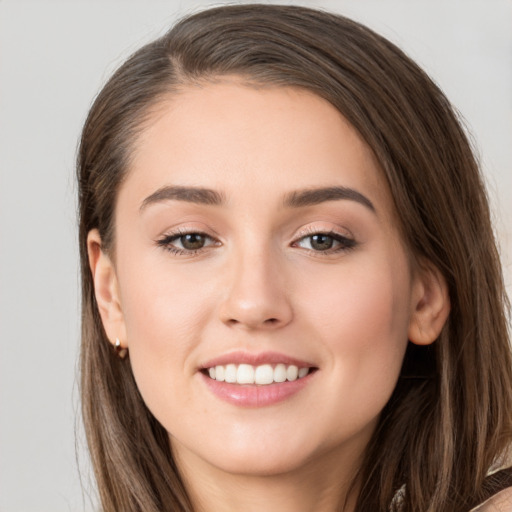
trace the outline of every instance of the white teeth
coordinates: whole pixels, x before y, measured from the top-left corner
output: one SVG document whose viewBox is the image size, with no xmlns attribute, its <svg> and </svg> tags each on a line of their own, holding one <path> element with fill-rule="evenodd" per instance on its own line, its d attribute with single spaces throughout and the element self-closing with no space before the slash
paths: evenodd
<svg viewBox="0 0 512 512">
<path fill-rule="evenodd" d="M 297 365 L 287 365 L 280 363 L 274 367 L 269 364 L 265 364 L 255 367 L 248 364 L 243 364 L 237 365 L 233 364 L 229 364 L 225 366 L 219 365 L 208 369 L 208 373 L 211 378 L 220 382 L 224 381 L 229 383 L 267 385 L 274 383 L 281 383 L 287 381 L 293 381 L 305 377 L 310 372 L 308 367 L 299 368 Z"/>
<path fill-rule="evenodd" d="M 216 366 L 215 369 L 215 380 L 223 382 L 225 378 L 225 370 L 224 366 Z"/>
<path fill-rule="evenodd" d="M 225 369 L 225 373 L 224 377 L 226 382 L 231 383 L 235 383 L 237 378 L 237 368 L 235 364 L 228 364 Z"/>
<path fill-rule="evenodd" d="M 253 384 L 255 381 L 255 372 L 254 368 L 250 365 L 246 364 L 240 364 L 237 371 L 236 378 L 236 382 L 239 384 Z"/>
<path fill-rule="evenodd" d="M 284 364 L 277 364 L 274 370 L 274 381 L 279 383 L 287 381 L 286 380 L 287 371 Z"/>
<path fill-rule="evenodd" d="M 297 379 L 298 375 L 298 367 L 294 365 L 291 365 L 287 368 L 286 377 L 288 381 L 293 381 Z"/>
<path fill-rule="evenodd" d="M 298 378 L 302 378 L 306 376 L 309 372 L 309 368 L 305 367 L 307 368 L 300 368 L 298 371 Z"/>
<path fill-rule="evenodd" d="M 271 384 L 274 380 L 274 371 L 271 365 L 267 364 L 256 367 L 255 374 L 255 383 L 259 385 Z"/>
</svg>

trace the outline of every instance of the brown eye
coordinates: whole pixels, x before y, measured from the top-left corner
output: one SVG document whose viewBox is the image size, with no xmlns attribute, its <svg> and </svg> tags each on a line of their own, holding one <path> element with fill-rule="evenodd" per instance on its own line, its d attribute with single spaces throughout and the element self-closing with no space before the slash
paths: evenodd
<svg viewBox="0 0 512 512">
<path fill-rule="evenodd" d="M 167 235 L 157 241 L 157 245 L 174 254 L 179 255 L 192 255 L 210 247 L 219 245 L 219 242 L 206 234 L 199 232 L 189 232 L 191 233 L 173 234 Z"/>
<path fill-rule="evenodd" d="M 204 247 L 206 242 L 206 238 L 204 235 L 197 233 L 192 233 L 183 235 L 178 238 L 181 243 L 182 247 L 186 250 L 196 250 L 200 249 Z"/>
<path fill-rule="evenodd" d="M 356 241 L 352 239 L 333 232 L 327 232 L 325 233 L 319 232 L 300 238 L 294 245 L 313 252 L 330 254 L 347 250 L 356 247 Z"/>
<path fill-rule="evenodd" d="M 310 237 L 310 244 L 312 249 L 319 251 L 323 251 L 328 250 L 332 248 L 334 244 L 334 240 L 332 237 L 325 234 L 318 234 Z"/>
</svg>

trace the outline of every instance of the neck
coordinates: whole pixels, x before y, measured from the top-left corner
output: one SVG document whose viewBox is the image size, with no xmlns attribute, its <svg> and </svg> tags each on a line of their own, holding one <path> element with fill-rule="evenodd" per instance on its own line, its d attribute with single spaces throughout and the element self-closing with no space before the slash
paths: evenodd
<svg viewBox="0 0 512 512">
<path fill-rule="evenodd" d="M 349 457 L 348 464 L 340 464 L 340 454 L 336 452 L 306 463 L 299 469 L 278 474 L 260 475 L 235 474 L 226 472 L 197 459 L 190 466 L 190 453 L 185 459 L 179 457 L 179 449 L 174 451 L 181 474 L 194 507 L 194 512 L 238 512 L 242 510 L 249 512 L 259 512 L 263 510 L 270 512 L 354 512 L 358 486 L 354 478 L 360 463 L 359 457 Z"/>
</svg>

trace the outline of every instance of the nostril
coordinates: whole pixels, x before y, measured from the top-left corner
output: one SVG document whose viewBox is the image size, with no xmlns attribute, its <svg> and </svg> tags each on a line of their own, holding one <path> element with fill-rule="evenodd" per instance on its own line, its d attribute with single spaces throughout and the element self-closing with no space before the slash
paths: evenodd
<svg viewBox="0 0 512 512">
<path fill-rule="evenodd" d="M 280 322 L 279 318 L 272 317 L 264 320 L 260 323 L 257 321 L 252 321 L 248 320 L 242 321 L 236 318 L 231 318 L 225 321 L 227 324 L 233 326 L 240 325 L 244 324 L 248 326 L 248 327 L 257 328 L 257 325 L 270 327 L 277 326 Z"/>
</svg>

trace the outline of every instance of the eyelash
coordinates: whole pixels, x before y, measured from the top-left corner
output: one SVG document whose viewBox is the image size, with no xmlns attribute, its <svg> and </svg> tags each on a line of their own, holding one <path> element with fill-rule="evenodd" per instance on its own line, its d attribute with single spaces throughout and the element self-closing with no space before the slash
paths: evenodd
<svg viewBox="0 0 512 512">
<path fill-rule="evenodd" d="M 338 247 L 326 249 L 322 251 L 311 249 L 305 249 L 309 252 L 312 253 L 316 256 L 327 256 L 343 252 L 347 252 L 353 249 L 357 246 L 357 242 L 352 238 L 350 238 L 332 230 L 324 231 L 315 229 L 311 229 L 301 234 L 300 238 L 291 245 L 297 246 L 299 242 L 309 238 L 310 240 L 315 236 L 322 236 L 331 238 L 333 242 L 338 244 Z"/>
<path fill-rule="evenodd" d="M 175 232 L 168 234 L 157 240 L 156 244 L 172 254 L 179 256 L 192 256 L 204 251 L 207 247 L 221 245 L 219 242 L 204 232 L 189 230 L 179 230 Z M 323 236 L 331 238 L 333 242 L 340 245 L 335 248 L 331 248 L 324 250 L 304 249 L 316 256 L 327 256 L 342 252 L 347 252 L 353 249 L 357 246 L 357 242 L 353 239 L 340 234 L 331 230 L 327 231 L 315 230 L 301 234 L 300 238 L 293 242 L 292 246 L 297 247 L 300 242 L 306 239 L 311 239 L 315 236 Z M 197 235 L 213 242 L 198 249 L 181 249 L 173 245 L 172 243 L 188 235 Z"/>
<path fill-rule="evenodd" d="M 193 235 L 200 236 L 213 241 L 213 243 L 207 245 L 206 247 L 213 245 L 218 245 L 220 243 L 205 233 L 200 231 L 188 230 L 177 230 L 176 232 L 165 235 L 156 242 L 158 246 L 177 256 L 185 255 L 183 256 L 193 256 L 205 249 L 205 246 L 198 249 L 181 249 L 172 245 L 175 241 L 188 235 Z"/>
</svg>

